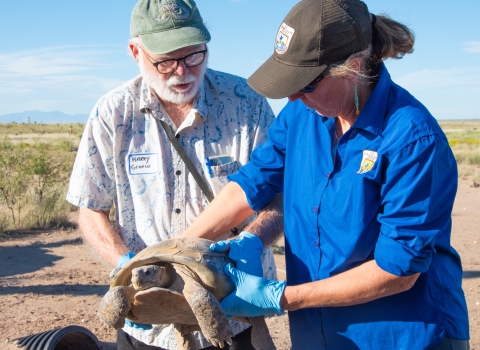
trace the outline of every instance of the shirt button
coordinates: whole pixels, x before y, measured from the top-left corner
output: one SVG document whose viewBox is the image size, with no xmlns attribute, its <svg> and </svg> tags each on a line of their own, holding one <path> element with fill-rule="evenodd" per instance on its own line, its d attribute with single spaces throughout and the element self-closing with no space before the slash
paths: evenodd
<svg viewBox="0 0 480 350">
<path fill-rule="evenodd" d="M 179 170 L 178 170 L 174 173 L 177 175 L 181 175 L 182 172 Z"/>
<path fill-rule="evenodd" d="M 317 212 L 317 208 L 315 207 L 314 206 L 313 212 L 316 213 Z"/>
<path fill-rule="evenodd" d="M 317 247 L 319 247 L 319 242 L 318 241 L 314 241 L 314 245 Z"/>
<path fill-rule="evenodd" d="M 181 209 L 177 208 L 176 210 L 175 208 L 175 212 L 178 214 L 182 213 L 181 212 Z"/>
<path fill-rule="evenodd" d="M 331 174 L 332 173 L 328 173 L 327 172 L 326 177 L 328 180 L 329 178 Z"/>
<path fill-rule="evenodd" d="M 318 279 L 318 276 L 316 275 L 315 274 L 314 278 L 317 282 Z"/>
</svg>

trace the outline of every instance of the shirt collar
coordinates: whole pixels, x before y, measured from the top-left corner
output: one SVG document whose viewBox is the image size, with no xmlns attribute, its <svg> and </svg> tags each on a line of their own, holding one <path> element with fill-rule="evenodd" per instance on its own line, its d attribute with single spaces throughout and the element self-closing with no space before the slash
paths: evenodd
<svg viewBox="0 0 480 350">
<path fill-rule="evenodd" d="M 360 114 L 358 119 L 354 125 L 355 128 L 361 128 L 371 132 L 378 136 L 382 136 L 383 127 L 391 83 L 392 83 L 391 78 L 384 64 L 382 63 L 379 79 L 372 93 Z"/>
<path fill-rule="evenodd" d="M 198 114 L 204 119 L 206 119 L 208 115 L 208 105 L 207 107 L 206 101 L 205 82 L 206 76 L 205 76 L 202 84 L 199 90 L 199 93 L 194 104 L 194 109 L 195 109 L 197 114 Z"/>
<path fill-rule="evenodd" d="M 329 132 L 335 125 L 335 118 L 331 118 L 325 117 L 321 115 L 315 110 L 307 107 L 307 108 L 310 112 L 314 114 L 318 117 L 319 115 L 321 118 L 323 123 Z"/>
</svg>

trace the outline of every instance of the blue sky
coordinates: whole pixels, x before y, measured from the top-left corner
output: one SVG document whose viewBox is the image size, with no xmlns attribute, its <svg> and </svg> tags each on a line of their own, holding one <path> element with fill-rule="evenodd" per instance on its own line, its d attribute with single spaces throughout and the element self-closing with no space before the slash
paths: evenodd
<svg viewBox="0 0 480 350">
<path fill-rule="evenodd" d="M 0 50 L 0 115 L 36 109 L 47 112 L 57 110 L 70 114 L 88 114 L 96 101 L 101 95 L 138 74 L 138 68 L 127 52 L 130 16 L 135 0 L 85 0 L 79 1 L 57 0 L 1 0 L 0 5 L 0 30 L 3 34 Z M 480 119 L 480 27 L 478 18 L 480 14 L 480 0 L 466 0 L 452 2 L 417 0 L 366 0 L 370 11 L 377 14 L 386 13 L 411 27 L 416 35 L 415 53 L 397 61 L 390 60 L 386 63 L 394 81 L 406 88 L 424 104 L 437 119 Z M 285 16 L 298 0 L 197 0 L 197 5 L 212 35 L 209 64 L 211 68 L 239 75 L 247 78 L 271 55 L 277 30 Z M 283 100 L 269 100 L 276 114 L 287 102 Z"/>
</svg>

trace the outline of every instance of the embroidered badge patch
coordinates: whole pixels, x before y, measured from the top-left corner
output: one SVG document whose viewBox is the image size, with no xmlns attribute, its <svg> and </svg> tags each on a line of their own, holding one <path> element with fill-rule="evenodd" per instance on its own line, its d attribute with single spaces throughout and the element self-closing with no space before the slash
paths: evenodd
<svg viewBox="0 0 480 350">
<path fill-rule="evenodd" d="M 295 29 L 289 26 L 284 22 L 283 22 L 278 31 L 275 43 L 275 51 L 279 54 L 283 54 L 287 52 L 289 45 L 295 31 Z"/>
<path fill-rule="evenodd" d="M 363 150 L 363 154 L 362 159 L 360 166 L 360 168 L 357 174 L 362 174 L 370 171 L 373 167 L 378 157 L 378 153 L 375 151 L 367 150 Z"/>
<path fill-rule="evenodd" d="M 178 20 L 184 20 L 189 18 L 190 14 L 189 10 L 185 7 L 174 3 L 170 3 L 161 7 L 161 11 L 163 12 L 162 16 L 160 18 L 156 17 L 155 16 L 155 20 L 160 21 L 162 21 L 168 18 L 172 18 Z"/>
</svg>

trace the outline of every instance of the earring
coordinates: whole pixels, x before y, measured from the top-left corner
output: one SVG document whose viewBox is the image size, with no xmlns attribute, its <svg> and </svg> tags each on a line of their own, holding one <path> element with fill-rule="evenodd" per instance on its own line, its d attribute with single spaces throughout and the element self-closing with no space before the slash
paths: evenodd
<svg viewBox="0 0 480 350">
<path fill-rule="evenodd" d="M 357 88 L 356 84 L 354 84 L 354 96 L 355 102 L 356 112 L 357 116 L 360 112 L 359 111 L 359 103 L 358 99 Z"/>
</svg>

